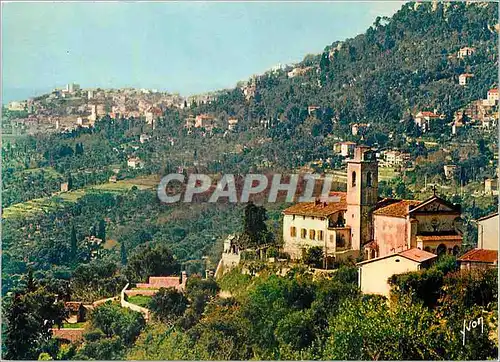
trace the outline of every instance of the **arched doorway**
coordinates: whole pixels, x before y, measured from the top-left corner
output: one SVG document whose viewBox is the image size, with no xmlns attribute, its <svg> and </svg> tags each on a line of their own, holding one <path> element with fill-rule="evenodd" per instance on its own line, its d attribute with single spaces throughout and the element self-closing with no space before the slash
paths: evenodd
<svg viewBox="0 0 500 362">
<path fill-rule="evenodd" d="M 441 244 L 437 247 L 436 252 L 436 253 L 438 256 L 441 255 L 446 254 L 446 250 L 447 250 L 446 246 L 447 245 Z"/>
<path fill-rule="evenodd" d="M 373 248 L 371 251 L 371 259 L 377 258 L 376 257 L 376 252 Z"/>
<path fill-rule="evenodd" d="M 453 250 L 452 252 L 454 256 L 457 256 L 459 252 L 460 248 L 458 246 L 454 246 L 453 249 Z"/>
</svg>

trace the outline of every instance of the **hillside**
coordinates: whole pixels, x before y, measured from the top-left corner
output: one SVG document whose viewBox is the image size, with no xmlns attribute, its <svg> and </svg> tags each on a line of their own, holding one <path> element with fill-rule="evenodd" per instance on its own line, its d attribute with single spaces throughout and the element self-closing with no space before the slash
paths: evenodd
<svg viewBox="0 0 500 362">
<path fill-rule="evenodd" d="M 374 124 L 378 130 L 397 130 L 398 122 L 419 111 L 437 109 L 450 117 L 453 111 L 472 100 L 484 97 L 488 89 L 497 82 L 497 6 L 492 3 L 475 4 L 455 3 L 443 4 L 421 3 L 417 4 L 407 3 L 391 18 L 377 18 L 372 26 L 363 34 L 343 42 L 337 42 L 327 46 L 322 54 L 307 57 L 295 68 L 304 69 L 311 68 L 303 74 L 289 78 L 290 69 L 268 72 L 255 78 L 255 95 L 250 101 L 246 103 L 241 89 L 234 89 L 210 105 L 198 106 L 196 110 L 218 114 L 225 113 L 246 119 L 251 126 L 261 119 L 279 120 L 278 129 L 273 135 L 294 134 L 300 126 L 311 129 L 314 134 L 325 135 L 332 131 L 346 133 L 348 123 L 362 121 Z M 320 122 L 310 125 L 306 123 L 308 105 L 321 106 L 322 110 L 318 116 Z M 474 56 L 464 59 L 457 59 L 457 51 L 463 46 L 470 46 L 476 49 Z M 458 84 L 458 75 L 466 72 L 475 74 L 473 80 L 466 88 Z"/>
</svg>

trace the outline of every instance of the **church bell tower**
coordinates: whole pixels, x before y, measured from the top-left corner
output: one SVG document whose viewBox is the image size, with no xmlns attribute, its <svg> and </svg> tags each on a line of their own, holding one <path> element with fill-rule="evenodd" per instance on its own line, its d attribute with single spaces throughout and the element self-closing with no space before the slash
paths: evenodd
<svg viewBox="0 0 500 362">
<path fill-rule="evenodd" d="M 376 205 L 378 198 L 378 164 L 375 153 L 367 146 L 356 146 L 353 159 L 348 160 L 347 173 L 347 194 L 346 199 L 347 203 L 346 222 L 351 228 L 351 242 L 353 250 L 360 250 L 363 245 L 371 240 L 373 233 L 372 217 L 371 213 Z"/>
</svg>

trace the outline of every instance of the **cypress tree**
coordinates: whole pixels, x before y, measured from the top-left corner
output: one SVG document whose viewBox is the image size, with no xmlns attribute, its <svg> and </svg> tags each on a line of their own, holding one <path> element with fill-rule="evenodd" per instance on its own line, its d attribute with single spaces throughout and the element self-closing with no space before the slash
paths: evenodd
<svg viewBox="0 0 500 362">
<path fill-rule="evenodd" d="M 70 256 L 72 261 L 74 261 L 76 257 L 78 249 L 77 244 L 77 240 L 76 231 L 74 225 L 73 225 L 71 230 L 70 249 Z"/>
<path fill-rule="evenodd" d="M 127 263 L 127 252 L 126 247 L 124 242 L 122 242 L 121 245 L 120 249 L 121 257 L 121 263 L 122 265 L 126 265 Z"/>
</svg>

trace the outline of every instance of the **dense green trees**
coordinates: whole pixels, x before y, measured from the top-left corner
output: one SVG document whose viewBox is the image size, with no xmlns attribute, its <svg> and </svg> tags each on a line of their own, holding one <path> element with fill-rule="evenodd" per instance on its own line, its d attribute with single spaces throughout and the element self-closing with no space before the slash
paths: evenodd
<svg viewBox="0 0 500 362">
<path fill-rule="evenodd" d="M 50 346 L 51 328 L 54 326 L 60 326 L 65 318 L 66 314 L 63 302 L 57 300 L 56 295 L 50 292 L 44 287 L 39 285 L 30 278 L 25 289 L 14 293 L 7 300 L 3 299 L 4 311 L 3 315 L 5 326 L 3 341 L 4 352 L 3 357 L 10 360 L 23 359 L 37 359 L 39 354 L 47 350 Z"/>
<path fill-rule="evenodd" d="M 351 273 L 349 268 L 343 267 L 342 275 L 314 280 L 308 274 L 298 270 L 284 277 L 264 273 L 243 285 L 235 277 L 239 272 L 231 272 L 232 278 L 224 277 L 224 285 L 228 286 L 230 281 L 239 285 L 237 298 L 216 299 L 206 305 L 203 318 L 188 328 L 165 330 L 155 326 L 145 331 L 129 354 L 129 358 L 153 359 L 164 358 L 189 359 L 199 358 L 212 359 L 245 359 L 254 358 L 291 359 L 295 358 L 329 360 L 342 359 L 387 359 L 391 360 L 428 359 L 481 359 L 494 356 L 497 352 L 495 314 L 496 306 L 491 304 L 497 293 L 497 283 L 493 280 L 494 270 L 476 273 L 455 272 L 449 259 L 440 263 L 436 268 L 445 274 L 445 282 L 440 284 L 438 305 L 430 308 L 418 301 L 424 298 L 411 291 L 403 293 L 389 304 L 381 296 L 360 296 L 355 283 L 349 283 L 344 279 Z M 481 334 L 471 334 L 469 343 L 462 347 L 461 331 L 463 319 L 470 320 L 482 315 L 485 321 L 485 332 Z M 450 303 L 464 305 L 456 310 Z M 481 288 L 484 293 L 474 293 Z"/>
<path fill-rule="evenodd" d="M 125 277 L 120 273 L 116 263 L 109 261 L 93 261 L 87 264 L 82 264 L 77 267 L 71 277 L 71 292 L 73 300 L 78 300 L 90 302 L 103 298 L 110 297 L 117 295 L 126 284 Z"/>
<path fill-rule="evenodd" d="M 150 302 L 148 307 L 153 313 L 156 318 L 163 322 L 172 322 L 178 317 L 182 316 L 187 307 L 188 299 L 181 293 L 173 288 L 161 288 L 152 298 Z"/>
<path fill-rule="evenodd" d="M 146 282 L 149 276 L 164 276 L 180 274 L 180 265 L 170 250 L 164 245 L 159 244 L 155 246 L 149 244 L 143 245 L 136 249 L 134 253 L 130 255 L 124 272 L 130 282 Z"/>
<path fill-rule="evenodd" d="M 117 304 L 107 302 L 93 311 L 90 320 L 90 327 L 84 336 L 85 338 L 84 342 L 74 357 L 78 360 L 87 359 L 123 359 L 126 347 L 130 347 L 146 324 L 143 316 L 139 313 L 126 308 L 122 308 Z"/>
</svg>

